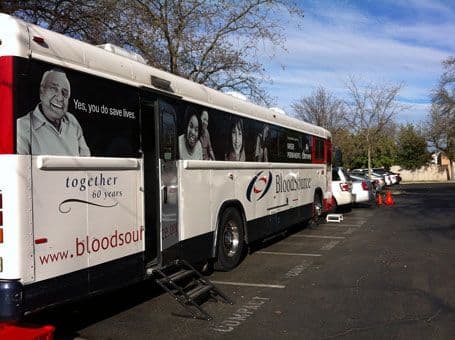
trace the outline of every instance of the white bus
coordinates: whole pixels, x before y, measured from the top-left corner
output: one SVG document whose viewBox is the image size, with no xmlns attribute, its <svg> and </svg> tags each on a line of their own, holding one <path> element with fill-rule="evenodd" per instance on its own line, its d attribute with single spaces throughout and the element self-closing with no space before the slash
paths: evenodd
<svg viewBox="0 0 455 340">
<path fill-rule="evenodd" d="M 184 259 L 192 263 L 211 260 L 217 269 L 230 270 L 238 264 L 248 244 L 320 214 L 331 205 L 331 136 L 328 131 L 148 66 L 138 56 L 110 45 L 100 47 L 81 42 L 0 13 L 0 320 L 13 320 L 37 309 L 127 285 L 148 278 L 156 268 L 162 268 L 176 259 Z"/>
</svg>

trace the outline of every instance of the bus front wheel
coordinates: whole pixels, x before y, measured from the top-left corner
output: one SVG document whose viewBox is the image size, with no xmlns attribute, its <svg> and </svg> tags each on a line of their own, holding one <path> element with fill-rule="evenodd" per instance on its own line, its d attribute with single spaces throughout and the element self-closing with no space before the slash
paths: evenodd
<svg viewBox="0 0 455 340">
<path fill-rule="evenodd" d="M 230 207 L 223 211 L 220 221 L 218 232 L 217 256 L 217 260 L 214 265 L 214 269 L 222 271 L 230 271 L 238 265 L 242 257 L 244 248 L 244 237 L 243 222 L 241 216 L 236 208 Z"/>
</svg>

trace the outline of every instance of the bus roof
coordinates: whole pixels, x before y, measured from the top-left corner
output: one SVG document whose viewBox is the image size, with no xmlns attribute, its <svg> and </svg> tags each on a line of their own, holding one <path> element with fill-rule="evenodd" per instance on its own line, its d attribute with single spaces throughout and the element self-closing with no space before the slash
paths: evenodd
<svg viewBox="0 0 455 340">
<path fill-rule="evenodd" d="M 187 101 L 247 117 L 251 116 L 262 121 L 292 129 L 309 133 L 325 138 L 331 138 L 330 132 L 324 128 L 307 123 L 280 113 L 275 110 L 263 107 L 221 92 L 142 63 L 136 59 L 114 53 L 99 47 L 83 42 L 23 21 L 14 17 L 0 13 L 0 38 L 2 42 L 0 46 L 0 56 L 17 56 L 26 58 L 30 57 L 106 78 L 138 87 L 146 87 L 163 93 L 163 90 L 155 80 L 161 81 L 169 86 L 173 94 L 181 97 Z"/>
</svg>

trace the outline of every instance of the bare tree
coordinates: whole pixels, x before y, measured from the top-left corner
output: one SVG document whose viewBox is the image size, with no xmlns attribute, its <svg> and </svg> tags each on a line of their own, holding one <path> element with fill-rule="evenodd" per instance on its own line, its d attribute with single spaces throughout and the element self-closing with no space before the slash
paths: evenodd
<svg viewBox="0 0 455 340">
<path fill-rule="evenodd" d="M 3 10 L 62 33 L 96 44 L 110 42 L 140 53 L 152 65 L 218 90 L 232 90 L 241 92 L 256 101 L 268 104 L 270 99 L 261 84 L 268 79 L 261 62 L 260 54 L 265 46 L 272 46 L 268 49 L 269 57 L 273 56 L 274 49 L 284 49 L 285 34 L 284 30 L 285 20 L 284 12 L 299 20 L 303 18 L 303 12 L 298 6 L 287 0 L 219 0 L 215 1 L 195 0 L 84 0 L 4 0 L 1 6 Z"/>
<path fill-rule="evenodd" d="M 29 22 L 42 26 L 54 31 L 95 44 L 99 44 L 107 42 L 111 42 L 112 38 L 116 36 L 115 32 L 119 26 L 118 21 L 119 9 L 115 0 L 7 0 L 3 0 L 0 5 L 0 10 L 5 13 L 11 14 L 21 18 Z M 119 42 L 116 38 L 114 42 Z"/>
<path fill-rule="evenodd" d="M 440 79 L 438 86 L 434 92 L 432 97 L 433 103 L 439 105 L 439 109 L 446 114 L 450 116 L 455 116 L 455 56 L 452 56 L 443 61 L 443 73 Z"/>
<path fill-rule="evenodd" d="M 378 138 L 393 121 L 397 114 L 407 109 L 407 106 L 400 104 L 397 100 L 398 94 L 403 87 L 402 83 L 396 85 L 368 83 L 364 84 L 361 83 L 353 77 L 349 77 L 346 86 L 351 100 L 346 104 L 350 107 L 349 118 L 351 129 L 358 134 L 363 134 L 367 150 L 368 166 L 371 175 L 372 155 L 377 146 Z"/>
<path fill-rule="evenodd" d="M 433 92 L 431 108 L 426 125 L 428 140 L 432 146 L 446 154 L 450 161 L 450 167 L 453 168 L 453 163 L 455 159 L 455 57 L 450 57 L 443 62 L 444 70 L 437 87 Z"/>
<path fill-rule="evenodd" d="M 310 96 L 299 99 L 291 105 L 297 118 L 316 125 L 321 126 L 333 132 L 338 131 L 346 126 L 346 112 L 344 102 L 340 99 L 336 98 L 333 94 L 321 86 L 314 90 Z"/>
</svg>

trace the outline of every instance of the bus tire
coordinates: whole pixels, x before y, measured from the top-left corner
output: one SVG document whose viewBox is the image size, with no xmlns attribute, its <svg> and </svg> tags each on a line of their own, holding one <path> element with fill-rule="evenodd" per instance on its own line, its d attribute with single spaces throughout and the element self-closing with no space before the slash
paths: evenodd
<svg viewBox="0 0 455 340">
<path fill-rule="evenodd" d="M 334 196 L 333 198 L 333 206 L 331 212 L 334 213 L 338 210 L 338 204 Z"/>
<path fill-rule="evenodd" d="M 217 260 L 214 264 L 214 269 L 222 271 L 229 271 L 233 269 L 238 265 L 242 258 L 244 249 L 244 237 L 243 220 L 238 210 L 232 206 L 223 211 L 218 229 L 217 256 Z"/>
<path fill-rule="evenodd" d="M 313 222 L 317 225 L 319 224 L 323 214 L 323 206 L 322 197 L 320 193 L 316 192 L 314 195 L 313 210 Z"/>
</svg>

